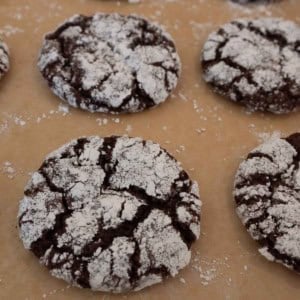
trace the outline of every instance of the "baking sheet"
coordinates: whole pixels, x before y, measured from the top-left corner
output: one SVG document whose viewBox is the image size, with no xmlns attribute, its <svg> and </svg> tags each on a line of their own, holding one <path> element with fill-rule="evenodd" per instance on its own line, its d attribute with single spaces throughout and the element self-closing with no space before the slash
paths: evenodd
<svg viewBox="0 0 300 300">
<path fill-rule="evenodd" d="M 282 116 L 265 115 L 260 113 L 250 114 L 244 109 L 216 95 L 202 82 L 199 59 L 201 48 L 209 32 L 221 24 L 238 17 L 267 16 L 279 16 L 299 21 L 300 5 L 298 0 L 286 0 L 279 4 L 244 7 L 232 4 L 225 0 L 146 0 L 136 4 L 129 4 L 124 1 L 74 0 L 0 0 L 0 33 L 9 45 L 11 53 L 11 71 L 0 83 L 0 239 L 0 299 L 169 299 L 299 299 L 300 287 L 299 276 L 277 264 L 268 262 L 258 254 L 257 247 L 241 224 L 234 211 L 232 196 L 232 184 L 235 171 L 243 156 L 264 139 L 273 134 L 286 135 L 299 130 L 299 113 Z M 140 292 L 123 295 L 96 293 L 71 287 L 64 282 L 50 276 L 46 268 L 40 266 L 36 258 L 24 249 L 18 235 L 16 218 L 19 201 L 22 197 L 24 186 L 29 178 L 29 173 L 37 169 L 47 154 L 73 138 L 95 134 L 100 135 L 127 134 L 157 141 L 178 159 L 193 178 L 199 182 L 203 204 L 201 238 L 192 246 L 193 258 L 191 264 L 176 277 Z M 52 30 L 66 18 L 76 13 L 91 14 L 97 11 L 140 14 L 164 25 L 174 38 L 183 64 L 183 71 L 178 87 L 169 100 L 155 109 L 136 114 L 115 116 L 100 114 L 92 114 L 65 106 L 50 92 L 36 67 L 36 60 L 44 33 Z"/>
</svg>

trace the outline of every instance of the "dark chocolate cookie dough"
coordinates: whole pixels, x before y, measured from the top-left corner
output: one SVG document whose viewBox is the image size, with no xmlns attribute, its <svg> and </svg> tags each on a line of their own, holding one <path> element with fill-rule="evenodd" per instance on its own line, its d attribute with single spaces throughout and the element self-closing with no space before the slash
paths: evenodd
<svg viewBox="0 0 300 300">
<path fill-rule="evenodd" d="M 7 46 L 0 38 L 0 79 L 6 74 L 9 69 L 9 51 Z"/>
<path fill-rule="evenodd" d="M 234 195 L 237 206 L 237 213 L 253 239 L 258 241 L 261 246 L 259 252 L 269 260 L 278 262 L 300 273 L 300 160 L 300 133 L 296 133 L 285 139 L 281 138 L 274 138 L 266 142 L 252 151 L 245 160 L 241 164 L 236 175 Z"/>
<path fill-rule="evenodd" d="M 140 17 L 132 15 L 124 16 L 117 14 L 99 14 L 90 17 L 79 15 L 73 17 L 58 27 L 56 31 L 46 35 L 39 59 L 38 65 L 42 74 L 55 94 L 73 106 L 94 112 L 108 112 L 113 113 L 136 112 L 158 105 L 165 100 L 177 84 L 178 77 L 180 72 L 180 61 L 171 37 L 160 27 Z"/>
<path fill-rule="evenodd" d="M 254 111 L 266 111 L 274 113 L 287 113 L 298 109 L 300 105 L 300 26 L 293 22 L 280 19 L 268 18 L 249 20 L 244 19 L 236 20 L 224 25 L 217 31 L 211 34 L 205 44 L 203 51 L 202 64 L 205 81 L 209 83 L 215 91 L 238 103 L 239 103 Z"/>
<path fill-rule="evenodd" d="M 81 138 L 73 141 L 49 155 L 38 171 L 34 173 L 25 190 L 25 196 L 21 202 L 18 215 L 20 235 L 26 249 L 31 250 L 39 259 L 41 263 L 50 269 L 51 274 L 77 286 L 101 291 L 122 292 L 141 289 L 161 281 L 168 276 L 174 276 L 189 263 L 191 255 L 190 246 L 200 235 L 200 209 L 201 205 L 197 184 L 191 180 L 175 159 L 157 144 L 137 138 L 121 137 L 112 137 L 104 138 L 96 137 Z"/>
</svg>

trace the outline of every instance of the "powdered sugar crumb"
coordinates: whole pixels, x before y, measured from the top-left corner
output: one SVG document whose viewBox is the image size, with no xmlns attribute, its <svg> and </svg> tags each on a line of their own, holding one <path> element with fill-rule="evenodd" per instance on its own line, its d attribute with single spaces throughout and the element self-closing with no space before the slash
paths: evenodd
<svg viewBox="0 0 300 300">
<path fill-rule="evenodd" d="M 16 169 L 12 163 L 13 162 L 7 161 L 5 161 L 2 165 L 1 169 L 2 173 L 6 175 L 9 179 L 13 179 L 17 174 L 17 170 Z"/>
<path fill-rule="evenodd" d="M 230 267 L 229 262 L 228 264 L 228 259 L 222 258 L 212 258 L 202 257 L 200 253 L 196 250 L 196 255 L 193 257 L 192 262 L 192 269 L 196 272 L 198 273 L 200 283 L 204 286 L 206 286 L 220 279 L 223 277 L 226 272 Z"/>
<path fill-rule="evenodd" d="M 180 277 L 179 280 L 182 284 L 186 284 L 186 280 L 184 278 Z"/>
<path fill-rule="evenodd" d="M 0 28 L 0 36 L 10 37 L 11 36 L 19 33 L 23 33 L 24 31 L 24 30 L 18 27 L 10 25 L 5 25 L 4 27 Z"/>
</svg>

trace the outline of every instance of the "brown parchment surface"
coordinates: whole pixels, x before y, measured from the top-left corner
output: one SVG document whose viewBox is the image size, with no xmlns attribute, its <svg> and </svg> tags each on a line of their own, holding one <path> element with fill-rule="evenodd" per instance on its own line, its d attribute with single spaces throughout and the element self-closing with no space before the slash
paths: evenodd
<svg viewBox="0 0 300 300">
<path fill-rule="evenodd" d="M 300 21 L 300 0 L 287 0 L 267 6 L 252 6 L 245 10 L 224 0 L 145 0 L 138 4 L 129 4 L 125 1 L 67 0 L 0 0 L 0 32 L 11 49 L 11 70 L 0 84 L 0 299 L 148 299 L 244 299 L 300 299 L 300 276 L 279 265 L 269 262 L 257 253 L 258 246 L 250 237 L 235 214 L 232 196 L 232 184 L 235 171 L 242 158 L 267 135 L 275 131 L 284 136 L 299 130 L 299 113 L 282 116 L 264 115 L 259 113 L 249 114 L 244 109 L 217 96 L 202 82 L 199 58 L 202 46 L 208 33 L 224 22 L 239 17 L 266 16 L 278 16 Z M 158 142 L 178 159 L 193 178 L 199 182 L 203 204 L 202 215 L 202 236 L 192 247 L 193 257 L 191 264 L 176 277 L 140 292 L 123 295 L 113 295 L 68 287 L 66 283 L 50 276 L 46 268 L 42 267 L 34 256 L 24 249 L 18 237 L 16 217 L 19 201 L 22 197 L 23 189 L 29 178 L 29 173 L 38 168 L 47 154 L 72 139 L 85 135 L 99 135 L 104 136 L 112 134 L 138 136 Z M 36 67 L 36 60 L 44 33 L 52 30 L 66 18 L 76 13 L 91 14 L 98 11 L 141 14 L 164 25 L 173 36 L 182 62 L 183 68 L 178 87 L 167 101 L 155 109 L 136 114 L 115 116 L 100 114 L 92 114 L 72 108 L 65 116 L 57 109 L 61 101 L 51 93 Z"/>
</svg>

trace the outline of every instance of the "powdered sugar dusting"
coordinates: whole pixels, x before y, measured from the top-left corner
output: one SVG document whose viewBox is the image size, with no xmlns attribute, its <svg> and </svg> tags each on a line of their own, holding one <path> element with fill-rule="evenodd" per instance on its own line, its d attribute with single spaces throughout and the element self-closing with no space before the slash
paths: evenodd
<svg viewBox="0 0 300 300">
<path fill-rule="evenodd" d="M 204 79 L 215 87 L 217 91 L 230 97 L 230 99 L 242 103 L 250 108 L 254 110 L 265 110 L 277 113 L 287 112 L 298 107 L 300 102 L 299 88 L 300 58 L 297 49 L 297 44 L 300 40 L 300 27 L 295 23 L 281 19 L 269 18 L 262 18 L 253 20 L 239 19 L 227 24 L 223 25 L 219 31 L 211 34 L 204 46 L 203 53 Z M 265 96 L 261 99 L 258 97 L 259 93 Z M 281 92 L 284 90 L 289 90 L 286 92 Z"/>
<path fill-rule="evenodd" d="M 48 81 L 55 94 L 67 101 L 73 106 L 92 111 L 111 112 L 134 112 L 159 104 L 165 100 L 176 85 L 180 70 L 180 62 L 170 35 L 159 27 L 139 17 L 131 16 L 126 17 L 116 14 L 96 14 L 91 17 L 75 16 L 66 21 L 62 26 L 64 30 L 50 34 L 46 37 L 39 60 L 39 67 L 44 76 Z M 64 48 L 72 51 L 62 53 L 60 44 L 65 44 Z"/>
<path fill-rule="evenodd" d="M 137 138 L 119 137 L 102 138 L 90 137 L 73 141 L 50 154 L 38 172 L 34 173 L 25 191 L 25 196 L 20 205 L 19 213 L 20 235 L 26 249 L 32 250 L 49 269 L 53 275 L 78 286 L 89 287 L 94 290 L 120 292 L 130 290 L 138 290 L 161 281 L 167 275 L 174 276 L 189 263 L 191 254 L 190 249 L 191 242 L 198 238 L 200 233 L 200 220 L 199 216 L 201 204 L 197 184 L 191 181 L 176 161 L 157 144 Z"/>
<path fill-rule="evenodd" d="M 235 179 L 235 189 L 234 193 L 237 204 L 237 213 L 253 238 L 259 241 L 261 245 L 260 253 L 270 260 L 279 262 L 290 268 L 294 269 L 298 271 L 297 261 L 300 257 L 300 195 L 298 186 L 299 182 L 299 162 L 298 143 L 299 134 L 295 134 L 287 139 L 275 138 L 274 137 L 253 150 L 248 157 L 240 166 Z"/>
<path fill-rule="evenodd" d="M 73 136 L 94 132 L 103 135 L 114 133 L 119 134 L 141 135 L 158 140 L 175 154 L 183 160 L 189 171 L 203 182 L 204 189 L 208 190 L 207 181 L 211 179 L 210 161 L 215 161 L 212 188 L 217 185 L 216 198 L 212 193 L 206 203 L 205 213 L 214 215 L 214 220 L 203 218 L 207 234 L 202 236 L 201 242 L 193 246 L 193 253 L 200 251 L 197 255 L 197 264 L 192 258 L 191 267 L 180 274 L 183 278 L 168 281 L 165 287 L 161 287 L 161 297 L 170 298 L 182 298 L 186 295 L 193 293 L 201 298 L 219 293 L 221 299 L 234 299 L 248 286 L 253 294 L 258 297 L 264 293 L 263 289 L 251 289 L 252 284 L 261 272 L 267 277 L 271 276 L 274 280 L 270 288 L 274 293 L 296 284 L 297 278 L 278 269 L 276 276 L 264 271 L 266 264 L 262 264 L 257 254 L 243 238 L 240 245 L 238 240 L 242 229 L 232 225 L 231 221 L 224 225 L 224 232 L 229 232 L 232 241 L 221 237 L 216 244 L 211 243 L 223 234 L 223 230 L 216 232 L 215 228 L 219 226 L 223 229 L 220 214 L 228 220 L 233 217 L 227 201 L 218 201 L 222 185 L 231 186 L 232 167 L 253 141 L 267 140 L 273 130 L 280 130 L 284 135 L 297 127 L 297 114 L 281 118 L 259 114 L 242 114 L 216 98 L 204 87 L 199 75 L 199 67 L 196 59 L 207 35 L 222 22 L 245 16 L 250 17 L 258 17 L 264 15 L 282 16 L 300 21 L 292 7 L 297 8 L 298 0 L 281 1 L 280 5 L 233 5 L 230 1 L 190 0 L 160 0 L 142 1 L 135 5 L 128 5 L 126 1 L 100 1 L 80 0 L 67 1 L 51 0 L 42 0 L 34 2 L 12 0 L 0 8 L 2 23 L 0 30 L 12 51 L 13 73 L 3 81 L 1 92 L 1 114 L 0 131 L 2 143 L 2 180 L 1 185 L 7 192 L 2 195 L 1 210 L 6 212 L 1 226 L 4 235 L 9 236 L 2 250 L 7 262 L 3 264 L 0 273 L 2 290 L 21 299 L 42 298 L 67 298 L 82 292 L 65 284 L 45 278 L 46 282 L 38 283 L 34 295 L 27 288 L 36 277 L 35 268 L 27 268 L 28 264 L 23 258 L 25 254 L 20 247 L 12 252 L 10 246 L 14 239 L 10 234 L 15 225 L 15 201 L 11 201 L 18 192 L 27 174 L 37 163 L 36 157 L 27 161 L 17 152 L 27 146 L 20 141 L 26 140 L 36 154 L 42 139 L 41 153 L 56 144 L 55 140 L 68 139 L 69 134 Z M 69 15 L 70 9 L 68 2 L 72 2 L 72 10 L 79 12 L 92 12 L 98 4 L 106 11 L 143 13 L 150 19 L 165 25 L 175 39 L 176 45 L 183 60 L 184 75 L 177 92 L 172 94 L 172 105 L 162 106 L 162 112 L 154 110 L 140 116 L 119 116 L 120 122 L 115 121 L 109 115 L 91 115 L 65 106 L 67 111 L 58 107 L 59 102 L 54 99 L 36 76 L 23 76 L 35 67 L 37 48 L 45 32 Z M 10 267 L 17 264 L 17 270 L 25 274 L 24 280 L 18 282 L 19 289 L 14 289 L 15 272 Z M 156 289 L 152 289 L 134 296 L 142 298 L 157 297 Z M 17 92 L 13 93 L 20 77 L 24 78 L 29 85 L 21 84 Z M 4 170 L 4 163 L 7 159 L 12 163 L 12 169 Z M 107 294 L 98 295 L 93 295 L 107 300 L 115 296 Z M 248 265 L 249 274 L 239 275 L 243 270 L 244 264 Z M 22 47 L 24 38 L 29 48 L 24 52 Z M 244 255 L 230 257 L 231 250 Z M 178 214 L 185 219 L 184 209 L 180 208 Z M 12 145 L 20 144 L 16 151 L 10 151 Z M 23 109 L 26 100 L 32 109 Z M 131 294 L 125 294 L 120 298 L 131 299 Z M 45 129 L 53 134 L 47 140 Z M 296 291 L 291 291 L 290 296 L 297 298 Z M 16 118 L 27 123 L 23 127 Z M 210 160 L 204 154 L 208 149 Z M 58 137 L 55 133 L 55 127 L 60 133 Z M 32 157 L 27 150 L 25 157 Z M 6 180 L 11 176 L 18 180 Z M 218 210 L 212 209 L 218 202 Z M 179 145 L 186 146 L 183 152 Z M 290 280 L 281 280 L 287 275 Z M 20 61 L 28 63 L 26 68 Z M 30 87 L 36 92 L 29 93 Z M 249 134 L 248 126 L 253 126 Z M 13 137 L 20 136 L 20 140 Z M 4 115 L 6 111 L 10 116 Z"/>
<path fill-rule="evenodd" d="M 24 30 L 18 27 L 15 27 L 11 25 L 5 25 L 4 27 L 0 28 L 0 34 L 1 36 L 10 37 L 12 35 L 14 35 L 18 33 L 22 33 L 23 31 Z"/>
<path fill-rule="evenodd" d="M 12 163 L 13 162 L 7 161 L 5 161 L 2 165 L 1 169 L 2 173 L 6 174 L 9 179 L 13 179 L 16 175 L 17 174 L 17 170 L 16 169 Z"/>
</svg>

